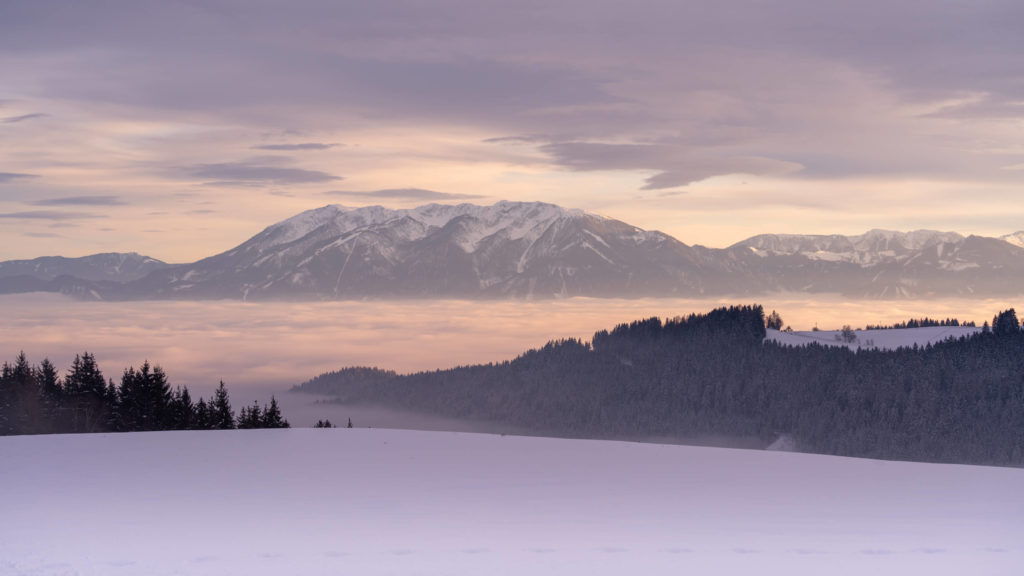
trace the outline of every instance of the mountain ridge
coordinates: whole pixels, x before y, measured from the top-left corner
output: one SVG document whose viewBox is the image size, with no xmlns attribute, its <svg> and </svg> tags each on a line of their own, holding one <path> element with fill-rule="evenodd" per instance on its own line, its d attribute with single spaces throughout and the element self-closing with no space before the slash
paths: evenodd
<svg viewBox="0 0 1024 576">
<path fill-rule="evenodd" d="M 192 263 L 170 265 L 141 255 L 120 255 L 135 264 L 131 274 L 99 262 L 98 255 L 76 259 L 52 259 L 46 275 L 30 272 L 46 259 L 0 262 L 0 292 L 55 291 L 108 300 L 165 299 L 319 300 L 409 298 L 534 299 L 574 297 L 666 297 L 741 296 L 780 292 L 836 293 L 858 298 L 1006 295 L 1024 293 L 1024 245 L 1024 232 L 995 238 L 929 230 L 905 232 L 875 229 L 860 235 L 759 234 L 725 248 L 692 247 L 663 232 L 644 230 L 619 220 L 543 202 L 500 202 L 487 206 L 471 204 L 432 204 L 397 210 L 376 206 L 353 208 L 331 204 L 303 212 L 269 226 L 238 246 Z M 91 260 L 97 269 L 81 273 L 67 262 Z M 21 270 L 21 275 L 3 274 L 3 270 Z"/>
</svg>

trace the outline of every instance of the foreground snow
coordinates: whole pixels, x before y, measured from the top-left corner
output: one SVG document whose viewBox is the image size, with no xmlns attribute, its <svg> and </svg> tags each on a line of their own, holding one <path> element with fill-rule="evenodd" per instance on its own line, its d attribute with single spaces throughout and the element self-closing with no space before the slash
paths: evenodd
<svg viewBox="0 0 1024 576">
<path fill-rule="evenodd" d="M 372 429 L 223 431 L 0 438 L 0 574 L 160 575 L 403 574 L 1015 574 L 1024 562 L 1024 470 L 877 461 L 786 453 L 614 442 Z"/>
<path fill-rule="evenodd" d="M 846 346 L 852 349 L 867 348 L 892 349 L 901 347 L 922 346 L 939 342 L 951 338 L 958 338 L 978 333 L 982 328 L 972 327 L 933 327 L 898 329 L 868 330 L 858 330 L 854 332 L 856 340 L 848 343 L 840 339 L 841 331 L 802 331 L 784 332 L 776 330 L 767 330 L 766 339 L 789 345 L 801 345 L 816 343 L 825 345 Z"/>
</svg>

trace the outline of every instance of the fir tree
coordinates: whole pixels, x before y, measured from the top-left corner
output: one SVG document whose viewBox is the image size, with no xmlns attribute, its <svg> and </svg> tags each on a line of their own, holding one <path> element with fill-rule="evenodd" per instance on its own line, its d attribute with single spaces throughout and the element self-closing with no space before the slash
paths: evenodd
<svg viewBox="0 0 1024 576">
<path fill-rule="evenodd" d="M 253 429 L 262 427 L 262 423 L 263 415 L 258 403 L 254 401 L 253 405 L 248 407 L 243 407 L 240 411 L 237 420 L 237 428 L 242 429 Z"/>
<path fill-rule="evenodd" d="M 176 430 L 187 430 L 192 428 L 196 410 L 187 387 L 179 387 L 173 392 L 170 404 L 170 420 L 167 427 Z"/>
<path fill-rule="evenodd" d="M 227 390 L 223 381 L 220 382 L 211 405 L 210 425 L 211 429 L 231 429 L 235 428 L 235 418 L 231 407 Z"/>
<path fill-rule="evenodd" d="M 213 428 L 212 423 L 211 411 L 205 400 L 201 397 L 195 408 L 195 412 L 191 428 L 197 430 L 208 430 Z"/>
<path fill-rule="evenodd" d="M 72 363 L 71 369 L 65 377 L 63 386 L 68 408 L 71 413 L 71 432 L 94 432 L 106 430 L 112 403 L 107 393 L 107 383 L 92 354 L 86 352 L 81 355 L 76 355 Z"/>
<path fill-rule="evenodd" d="M 264 428 L 289 428 L 290 426 L 287 420 L 283 419 L 281 412 L 275 397 L 272 395 L 270 406 L 265 409 L 262 416 L 261 426 Z"/>
</svg>

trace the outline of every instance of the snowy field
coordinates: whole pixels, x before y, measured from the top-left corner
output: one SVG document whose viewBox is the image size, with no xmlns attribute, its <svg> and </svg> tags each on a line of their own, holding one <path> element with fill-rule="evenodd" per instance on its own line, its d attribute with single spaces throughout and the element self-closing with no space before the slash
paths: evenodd
<svg viewBox="0 0 1024 576">
<path fill-rule="evenodd" d="M 0 573 L 7 575 L 470 575 L 891 574 L 1019 575 L 1024 561 L 1024 469 L 889 462 L 776 452 L 457 433 L 365 429 L 217 431 L 0 438 Z"/>
<path fill-rule="evenodd" d="M 867 348 L 892 349 L 901 347 L 922 346 L 939 342 L 951 338 L 958 338 L 979 332 L 982 328 L 972 327 L 926 327 L 920 328 L 872 330 L 855 330 L 856 339 L 852 342 L 845 342 L 840 339 L 841 332 L 828 330 L 816 331 L 794 331 L 790 333 L 773 330 L 767 330 L 766 339 L 789 345 L 804 345 L 812 343 L 847 346 L 852 349 Z"/>
</svg>

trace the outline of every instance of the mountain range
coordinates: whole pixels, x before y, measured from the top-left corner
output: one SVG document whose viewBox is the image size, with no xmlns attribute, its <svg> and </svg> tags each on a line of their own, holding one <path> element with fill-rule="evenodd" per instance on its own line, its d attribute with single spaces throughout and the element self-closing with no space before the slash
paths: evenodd
<svg viewBox="0 0 1024 576">
<path fill-rule="evenodd" d="M 1024 231 L 997 238 L 924 230 L 905 232 L 873 230 L 859 236 L 762 234 L 722 249 L 687 245 L 664 233 L 643 230 L 618 220 L 540 202 L 505 202 L 489 206 L 428 204 L 414 209 L 394 210 L 376 206 L 351 209 L 334 204 L 310 210 L 270 226 L 231 250 L 189 264 L 169 264 L 137 254 L 101 254 L 79 258 L 50 257 L 0 263 L 0 293 L 47 291 L 106 300 L 163 299 L 321 300 L 402 298 L 538 299 L 580 296 L 615 297 L 755 295 L 776 292 L 836 293 L 856 298 L 911 298 L 947 296 L 1003 296 L 1024 293 Z"/>
</svg>

